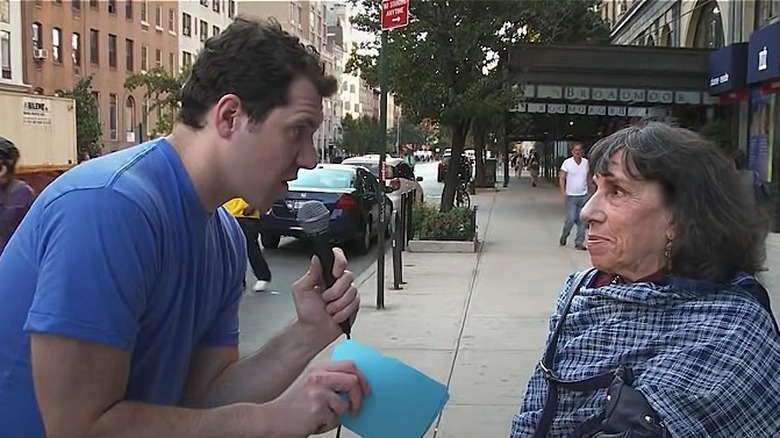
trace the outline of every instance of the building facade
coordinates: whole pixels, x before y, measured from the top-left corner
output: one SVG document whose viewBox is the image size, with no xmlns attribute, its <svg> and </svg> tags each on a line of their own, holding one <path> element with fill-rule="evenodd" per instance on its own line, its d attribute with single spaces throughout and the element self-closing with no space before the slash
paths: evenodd
<svg viewBox="0 0 780 438">
<path fill-rule="evenodd" d="M 720 48 L 727 42 L 740 39 L 743 32 L 741 24 L 746 4 L 751 2 L 734 1 L 696 0 L 655 1 L 641 0 L 604 0 L 601 9 L 602 17 L 612 25 L 612 43 L 622 45 L 637 45 L 702 48 Z"/>
<path fill-rule="evenodd" d="M 237 5 L 238 13 L 244 15 L 257 18 L 272 18 L 279 22 L 285 31 L 300 38 L 302 42 L 322 53 L 325 47 L 327 33 L 326 18 L 327 5 L 325 1 L 319 0 L 297 0 L 283 1 L 272 0 L 268 1 L 239 1 Z"/>
<path fill-rule="evenodd" d="M 335 43 L 328 41 L 327 10 L 327 2 L 319 0 L 302 0 L 280 1 L 240 1 L 237 5 L 239 14 L 255 18 L 271 18 L 277 21 L 285 31 L 298 37 L 303 44 L 315 50 L 319 55 L 324 65 L 326 73 L 339 78 L 343 70 L 342 63 L 341 52 L 335 53 Z M 323 100 L 323 122 L 318 130 L 314 135 L 314 142 L 321 156 L 325 157 L 330 146 L 336 144 L 340 137 L 341 127 L 342 103 L 337 94 Z"/>
<path fill-rule="evenodd" d="M 341 102 L 342 110 L 342 117 L 349 115 L 353 120 L 363 116 L 360 99 L 361 84 L 362 80 L 357 72 L 346 72 L 345 68 L 349 60 L 354 42 L 352 26 L 350 20 L 351 10 L 348 4 L 342 3 L 329 4 L 326 13 L 326 23 L 328 27 L 328 34 L 329 42 L 334 48 L 334 53 L 340 53 L 342 68 L 339 75 L 340 85 L 338 96 Z"/>
<path fill-rule="evenodd" d="M 178 60 L 179 66 L 183 68 L 190 66 L 208 38 L 217 35 L 231 23 L 237 12 L 236 0 L 178 0 L 179 14 L 178 18 L 179 22 L 178 43 L 179 49 Z"/>
<path fill-rule="evenodd" d="M 20 1 L 0 0 L 0 90 L 26 92 L 29 87 L 24 83 L 23 66 L 23 44 L 22 5 Z"/>
<path fill-rule="evenodd" d="M 137 136 L 150 134 L 148 127 L 154 126 L 155 114 L 149 114 L 150 103 L 144 100 L 144 90 L 138 89 L 132 92 L 125 89 L 124 82 L 128 75 L 160 66 L 175 72 L 178 68 L 178 3 L 174 1 L 130 0 L 121 1 L 111 0 L 104 1 L 60 0 L 47 1 L 36 0 L 22 2 L 24 77 L 36 94 L 58 95 L 74 86 L 81 77 L 92 76 L 93 95 L 98 99 L 100 117 L 103 127 L 103 152 L 114 151 L 136 143 L 140 140 Z M 146 134 L 138 130 L 139 123 L 148 128 Z"/>
<path fill-rule="evenodd" d="M 710 94 L 718 98 L 719 103 L 709 115 L 714 126 L 721 123 L 728 137 L 721 140 L 733 149 L 737 166 L 754 171 L 767 183 L 776 200 L 780 199 L 780 97 L 780 0 L 731 1 L 721 0 L 678 0 L 672 1 L 652 0 L 604 0 L 601 6 L 602 17 L 612 24 L 612 43 L 623 45 L 651 45 L 711 49 L 708 82 Z M 776 202 L 774 231 L 780 232 L 780 202 Z"/>
</svg>

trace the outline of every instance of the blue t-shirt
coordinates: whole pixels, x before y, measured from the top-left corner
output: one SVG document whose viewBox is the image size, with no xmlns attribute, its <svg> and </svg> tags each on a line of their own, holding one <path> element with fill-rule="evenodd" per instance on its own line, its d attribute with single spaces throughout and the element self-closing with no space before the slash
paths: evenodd
<svg viewBox="0 0 780 438">
<path fill-rule="evenodd" d="M 177 153 L 166 140 L 160 139 L 86 162 L 63 174 L 40 194 L 0 257 L 0 436 L 45 437 L 34 393 L 30 355 L 30 332 L 38 332 L 74 338 L 121 349 L 132 354 L 126 399 L 171 406 L 180 403 L 193 353 L 198 345 L 236 345 L 238 341 L 238 312 L 246 264 L 244 237 L 235 220 L 222 207 L 211 213 L 204 210 Z"/>
</svg>

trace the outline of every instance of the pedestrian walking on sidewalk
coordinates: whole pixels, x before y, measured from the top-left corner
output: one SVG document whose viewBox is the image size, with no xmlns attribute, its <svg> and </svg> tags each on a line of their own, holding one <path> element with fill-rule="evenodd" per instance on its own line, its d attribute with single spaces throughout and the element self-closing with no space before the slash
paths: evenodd
<svg viewBox="0 0 780 438">
<path fill-rule="evenodd" d="M 258 210 L 250 206 L 246 201 L 241 198 L 235 198 L 225 203 L 225 207 L 230 214 L 235 217 L 245 237 L 247 250 L 247 255 L 250 265 L 257 280 L 253 287 L 253 292 L 261 292 L 266 291 L 271 280 L 271 272 L 267 262 L 264 257 L 258 241 L 259 235 L 259 220 L 260 216 Z"/>
<path fill-rule="evenodd" d="M 528 166 L 530 174 L 532 187 L 537 187 L 538 180 L 540 173 L 540 159 L 537 151 L 533 150 L 529 158 L 529 162 Z"/>
<path fill-rule="evenodd" d="M 312 137 L 323 121 L 322 100 L 338 91 L 338 81 L 326 74 L 319 56 L 275 22 L 238 17 L 219 34 L 206 40 L 183 87 L 177 120 L 170 135 L 82 163 L 57 178 L 37 198 L 0 258 L 0 435 L 11 437 L 305 437 L 336 428 L 342 415 L 358 413 L 363 395 L 369 391 L 366 379 L 350 360 L 314 366 L 301 376 L 313 358 L 344 333 L 338 324 L 355 319 L 360 300 L 343 252 L 335 248 L 332 272 L 336 284 L 326 283 L 319 260 L 313 256 L 305 274 L 291 287 L 297 318 L 258 351 L 239 357 L 239 311 L 247 265 L 247 242 L 237 222 L 222 205 L 237 196 L 259 211 L 265 211 L 287 192 L 287 184 L 301 168 L 314 168 L 319 161 Z"/>
<path fill-rule="evenodd" d="M 19 151 L 11 141 L 0 136 L 0 254 L 1 256 L 11 236 L 17 228 L 29 209 L 35 197 L 35 192 L 28 184 L 16 177 L 16 166 L 20 156 Z"/>
<path fill-rule="evenodd" d="M 587 249 L 584 244 L 586 231 L 585 224 L 580 217 L 581 212 L 588 198 L 588 186 L 589 164 L 588 159 L 583 157 L 583 143 L 573 143 L 571 150 L 572 156 L 563 161 L 559 174 L 559 187 L 566 201 L 566 213 L 562 233 L 559 240 L 560 246 L 565 246 L 572 228 L 576 223 L 577 229 L 575 239 L 575 248 L 581 250 Z"/>
<path fill-rule="evenodd" d="M 593 269 L 570 275 L 556 302 L 545 351 L 527 386 L 522 404 L 512 423 L 510 438 L 635 436 L 642 437 L 774 438 L 780 434 L 780 332 L 771 310 L 768 293 L 756 278 L 765 260 L 765 242 L 769 227 L 769 216 L 760 212 L 752 198 L 752 188 L 740 183 L 740 175 L 720 149 L 695 133 L 654 121 L 625 128 L 595 143 L 590 154 L 596 189 L 581 213 L 589 228 L 588 249 Z"/>
</svg>

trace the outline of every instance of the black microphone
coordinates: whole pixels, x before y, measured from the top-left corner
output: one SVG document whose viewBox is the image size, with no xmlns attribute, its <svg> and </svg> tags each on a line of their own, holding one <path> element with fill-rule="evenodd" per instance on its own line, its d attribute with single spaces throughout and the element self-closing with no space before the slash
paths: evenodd
<svg viewBox="0 0 780 438">
<path fill-rule="evenodd" d="M 325 282 L 326 288 L 332 287 L 336 280 L 333 275 L 334 256 L 330 242 L 326 235 L 330 218 L 330 212 L 326 206 L 320 201 L 307 201 L 300 206 L 296 218 L 305 234 L 310 238 L 313 244 L 314 253 L 319 259 L 321 263 L 323 276 Z M 349 319 L 340 323 L 343 332 L 349 337 L 351 332 L 351 328 Z"/>
</svg>

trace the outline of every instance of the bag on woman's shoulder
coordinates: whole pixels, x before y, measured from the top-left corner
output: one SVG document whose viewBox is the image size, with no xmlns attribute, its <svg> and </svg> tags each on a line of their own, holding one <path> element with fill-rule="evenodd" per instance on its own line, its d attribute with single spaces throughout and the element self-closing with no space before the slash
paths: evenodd
<svg viewBox="0 0 780 438">
<path fill-rule="evenodd" d="M 669 436 L 668 432 L 655 411 L 649 405 L 643 395 L 637 391 L 631 386 L 632 380 L 629 369 L 618 369 L 613 380 L 609 385 L 603 415 L 599 424 L 590 431 L 583 431 L 582 436 L 589 438 L 664 438 Z"/>
<path fill-rule="evenodd" d="M 572 282 L 562 313 L 544 356 L 539 365 L 548 383 L 548 391 L 547 400 L 533 438 L 546 437 L 553 420 L 557 405 L 557 395 L 559 389 L 582 392 L 607 388 L 606 403 L 600 417 L 580 426 L 576 435 L 585 438 L 665 438 L 669 437 L 668 431 L 658 415 L 648 403 L 644 396 L 632 387 L 633 374 L 629 368 L 620 365 L 616 370 L 582 380 L 569 381 L 558 378 L 553 369 L 556 345 L 573 298 L 595 269 L 579 273 Z"/>
</svg>

